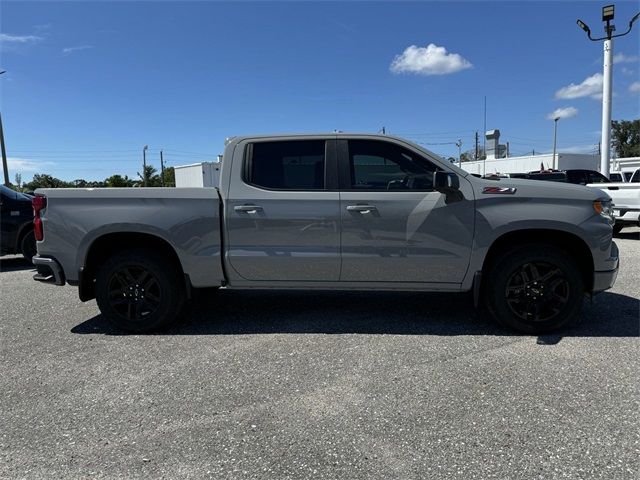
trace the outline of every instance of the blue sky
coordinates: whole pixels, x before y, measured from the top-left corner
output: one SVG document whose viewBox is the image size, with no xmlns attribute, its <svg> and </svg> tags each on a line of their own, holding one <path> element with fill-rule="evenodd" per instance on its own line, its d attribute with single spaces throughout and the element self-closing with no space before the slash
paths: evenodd
<svg viewBox="0 0 640 480">
<path fill-rule="evenodd" d="M 463 150 L 472 148 L 475 130 L 482 135 L 484 95 L 487 99 L 487 128 L 499 128 L 513 155 L 551 149 L 553 122 L 546 116 L 560 108 L 567 117 L 559 121 L 558 145 L 561 151 L 593 152 L 600 136 L 601 102 L 596 97 L 601 85 L 602 44 L 590 42 L 574 22 L 581 17 L 599 36 L 601 2 L 296 2 L 193 2 L 91 2 L 1 2 L 0 69 L 8 71 L 0 77 L 2 115 L 12 177 L 19 171 L 27 181 L 36 171 L 68 179 L 102 179 L 114 173 L 133 175 L 140 170 L 142 145 L 149 144 L 148 160 L 158 167 L 161 147 L 170 166 L 214 159 L 222 151 L 225 136 L 274 132 L 357 131 L 375 132 L 385 125 L 387 131 L 418 141 L 442 155 L 458 156 L 455 141 L 462 138 Z M 615 42 L 613 119 L 630 119 L 639 117 L 638 24 L 634 33 Z M 616 25 L 621 32 L 638 9 L 638 2 L 616 2 Z"/>
</svg>

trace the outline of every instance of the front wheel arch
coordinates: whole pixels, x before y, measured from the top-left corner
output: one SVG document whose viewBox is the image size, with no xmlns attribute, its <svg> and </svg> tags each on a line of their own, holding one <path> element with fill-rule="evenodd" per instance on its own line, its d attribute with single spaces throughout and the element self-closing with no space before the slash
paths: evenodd
<svg viewBox="0 0 640 480">
<path fill-rule="evenodd" d="M 585 292 L 591 292 L 593 288 L 594 260 L 590 249 L 583 239 L 572 233 L 559 230 L 543 229 L 524 229 L 506 233 L 494 240 L 485 257 L 482 267 L 482 283 L 487 282 L 486 274 L 504 252 L 520 245 L 527 244 L 548 245 L 562 250 L 576 261 L 580 269 Z"/>
</svg>

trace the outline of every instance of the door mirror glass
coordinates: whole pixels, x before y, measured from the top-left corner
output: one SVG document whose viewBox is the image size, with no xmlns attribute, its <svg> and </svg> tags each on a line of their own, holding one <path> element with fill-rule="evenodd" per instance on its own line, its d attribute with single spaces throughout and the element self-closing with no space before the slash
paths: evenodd
<svg viewBox="0 0 640 480">
<path fill-rule="evenodd" d="M 442 171 L 437 171 L 433 173 L 433 181 L 434 189 L 438 191 L 453 190 L 458 190 L 460 186 L 458 176 L 454 173 Z"/>
</svg>

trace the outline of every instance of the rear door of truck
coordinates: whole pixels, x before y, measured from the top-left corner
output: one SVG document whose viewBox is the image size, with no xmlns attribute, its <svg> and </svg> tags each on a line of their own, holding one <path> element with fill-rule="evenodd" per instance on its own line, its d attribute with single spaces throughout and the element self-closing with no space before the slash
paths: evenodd
<svg viewBox="0 0 640 480">
<path fill-rule="evenodd" d="M 308 139 L 297 137 L 245 140 L 236 146 L 232 164 L 225 210 L 227 237 L 226 257 L 229 265 L 242 279 L 250 281 L 281 281 L 285 282 L 338 281 L 340 273 L 340 203 L 335 172 L 336 159 L 334 138 L 313 137 Z"/>
</svg>

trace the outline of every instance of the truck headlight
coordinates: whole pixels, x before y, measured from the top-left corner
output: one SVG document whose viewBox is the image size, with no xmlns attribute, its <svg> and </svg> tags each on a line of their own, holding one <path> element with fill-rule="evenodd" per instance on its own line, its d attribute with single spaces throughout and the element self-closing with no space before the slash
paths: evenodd
<svg viewBox="0 0 640 480">
<path fill-rule="evenodd" d="M 613 214 L 612 201 L 610 200 L 597 200 L 593 202 L 593 207 L 596 213 L 600 215 L 604 216 L 608 218 L 613 218 Z"/>
</svg>

